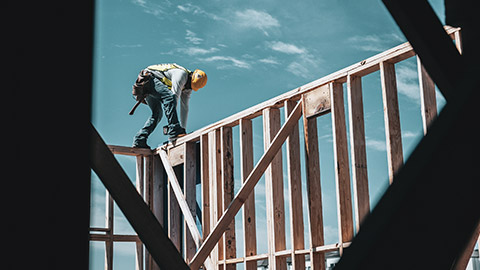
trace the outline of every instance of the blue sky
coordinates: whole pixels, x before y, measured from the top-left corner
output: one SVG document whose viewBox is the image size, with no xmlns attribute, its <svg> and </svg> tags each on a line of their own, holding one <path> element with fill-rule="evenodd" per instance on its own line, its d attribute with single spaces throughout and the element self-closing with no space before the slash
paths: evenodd
<svg viewBox="0 0 480 270">
<path fill-rule="evenodd" d="M 209 80 L 206 87 L 192 94 L 187 132 L 193 131 L 271 98 L 407 41 L 381 2 L 372 0 L 298 1 L 206 1 L 102 0 L 96 3 L 94 57 L 93 109 L 92 122 L 108 144 L 131 146 L 134 134 L 142 127 L 150 112 L 147 106 L 140 106 L 133 117 L 127 114 L 135 102 L 131 95 L 131 86 L 140 70 L 151 64 L 175 62 L 191 70 L 199 68 L 206 72 Z M 387 186 L 388 180 L 380 80 L 377 72 L 363 78 L 367 147 L 371 200 L 373 205 Z M 405 158 L 422 136 L 416 60 L 413 58 L 396 65 Z M 328 115 L 318 119 L 326 239 L 327 243 L 335 243 L 337 235 L 333 166 L 331 119 Z M 94 175 L 92 182 L 92 226 L 104 226 L 104 187 Z M 117 245 L 115 269 L 132 269 L 134 261 L 134 245 L 122 243 Z M 91 269 L 103 269 L 103 243 L 97 242 L 91 245 Z M 259 119 L 254 122 L 255 156 L 257 160 L 263 152 L 261 123 Z M 129 233 L 133 231 L 116 208 L 116 233 Z M 117 156 L 131 178 L 135 175 L 134 158 Z M 153 148 L 166 140 L 159 127 L 150 137 L 148 142 Z M 443 0 L 430 1 L 440 19 L 444 21 Z M 264 200 L 258 195 L 257 219 L 261 226 Z M 259 253 L 266 252 L 266 245 L 259 243 Z M 262 195 L 263 179 L 255 190 Z M 438 97 L 438 108 L 444 105 L 444 98 Z M 236 170 L 235 176 L 238 183 L 240 175 Z M 165 125 L 164 118 L 158 127 Z"/>
</svg>

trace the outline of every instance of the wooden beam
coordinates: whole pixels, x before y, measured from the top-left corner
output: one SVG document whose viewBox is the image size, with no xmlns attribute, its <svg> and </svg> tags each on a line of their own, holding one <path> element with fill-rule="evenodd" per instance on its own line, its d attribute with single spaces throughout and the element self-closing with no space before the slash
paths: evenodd
<svg viewBox="0 0 480 270">
<path fill-rule="evenodd" d="M 221 150 L 222 186 L 223 204 L 221 213 L 223 214 L 227 209 L 234 197 L 234 176 L 233 143 L 232 127 L 221 127 Z M 224 236 L 224 259 L 232 259 L 236 257 L 236 243 L 235 222 L 234 218 L 226 230 Z M 224 269 L 231 270 L 236 269 L 236 265 L 226 265 Z"/>
<path fill-rule="evenodd" d="M 149 149 L 143 148 L 136 148 L 123 146 L 113 145 L 108 145 L 108 147 L 113 154 L 129 155 L 134 156 L 144 155 L 144 156 L 153 154 L 153 151 Z"/>
<path fill-rule="evenodd" d="M 342 84 L 334 82 L 330 84 L 330 88 L 332 101 L 332 127 L 333 135 L 334 155 L 335 171 L 337 206 L 337 212 L 339 231 L 339 239 L 340 243 L 352 241 L 353 235 L 353 219 L 351 195 L 348 150 L 346 130 L 345 112 L 344 107 L 343 88 Z M 340 253 L 344 252 L 341 248 Z"/>
<path fill-rule="evenodd" d="M 264 153 L 235 197 L 230 204 L 228 208 L 217 223 L 215 227 L 199 249 L 198 250 L 190 265 L 191 269 L 197 270 L 206 258 L 220 238 L 223 233 L 252 191 L 262 175 L 281 147 L 283 143 L 291 132 L 295 124 L 299 119 L 302 114 L 302 102 L 299 102 L 291 114 L 270 145 L 270 146 Z"/>
<path fill-rule="evenodd" d="M 176 199 L 179 205 L 180 209 L 184 216 L 185 222 L 186 222 L 190 232 L 192 235 L 196 245 L 200 246 L 201 242 L 202 242 L 200 234 L 196 226 L 196 224 L 189 206 L 183 194 L 183 192 L 178 181 L 173 168 L 172 168 L 168 162 L 168 156 L 164 151 L 160 151 L 159 154 L 163 164 L 166 172 L 168 176 L 168 179 Z"/>
<path fill-rule="evenodd" d="M 165 172 L 161 161 L 159 155 L 153 155 L 152 158 L 152 175 L 152 187 L 151 208 L 154 215 L 157 219 L 161 226 L 165 229 L 165 225 L 164 221 L 166 217 L 165 212 L 166 205 L 165 204 L 166 190 L 167 186 Z M 151 263 L 151 270 L 160 270 L 159 266 L 153 261 Z"/>
<path fill-rule="evenodd" d="M 267 222 L 267 234 L 269 255 L 269 266 L 273 269 L 286 269 L 286 259 L 282 257 L 276 257 L 275 253 L 286 249 L 285 230 L 285 220 L 283 174 L 282 150 L 280 149 L 265 172 L 265 188 L 266 200 Z M 271 142 L 277 133 L 281 126 L 280 111 L 276 108 L 268 108 L 263 111 L 264 147 L 267 151 Z"/>
<path fill-rule="evenodd" d="M 191 211 L 189 206 L 184 197 L 183 193 L 179 184 L 173 168 L 169 165 L 168 161 L 168 157 L 165 151 L 160 151 L 159 154 L 161 160 L 163 164 L 168 177 L 169 182 L 179 205 L 180 209 L 182 212 L 186 223 L 197 248 L 201 246 L 202 240 Z M 212 269 L 211 262 L 208 260 L 204 262 L 207 269 Z"/>
<path fill-rule="evenodd" d="M 211 213 L 210 204 L 210 185 L 209 170 L 208 139 L 208 135 L 202 135 L 200 141 L 201 163 L 201 180 L 202 204 L 202 237 L 204 241 L 210 232 L 210 211 Z"/>
<path fill-rule="evenodd" d="M 91 167 L 95 172 L 110 193 L 117 204 L 152 256 L 159 266 L 164 269 L 181 269 L 188 270 L 189 268 L 172 243 L 164 232 L 161 226 L 133 185 L 110 150 L 92 125 L 90 125 L 91 151 Z"/>
<path fill-rule="evenodd" d="M 437 116 L 437 105 L 436 100 L 435 85 L 433 81 L 428 74 L 421 62 L 419 57 L 417 57 L 417 64 L 418 70 L 420 91 L 421 107 L 421 112 L 424 134 L 425 135 L 430 125 Z"/>
<path fill-rule="evenodd" d="M 294 250 L 301 250 L 305 248 L 304 243 L 304 234 L 303 211 L 302 186 L 301 179 L 300 145 L 299 138 L 299 132 L 298 121 L 287 140 L 287 154 L 288 182 L 290 214 L 290 228 L 292 252 L 292 265 L 293 269 L 305 269 L 305 255 L 295 255 Z M 285 101 L 284 111 L 285 109 L 285 118 L 287 118 L 297 103 L 293 101 Z"/>
<path fill-rule="evenodd" d="M 105 260 L 104 269 L 107 270 L 113 270 L 113 241 L 114 221 L 113 223 L 114 217 L 114 206 L 113 199 L 108 190 L 106 190 L 106 218 L 105 222 L 107 229 L 108 229 L 106 233 L 107 239 L 105 242 Z"/>
<path fill-rule="evenodd" d="M 349 75 L 347 81 L 347 89 L 349 113 L 350 139 L 352 166 L 352 172 L 354 204 L 356 227 L 357 233 L 361 223 L 365 217 L 370 211 L 368 177 L 365 136 L 364 113 L 363 109 L 362 88 L 361 77 L 353 76 Z"/>
<path fill-rule="evenodd" d="M 403 155 L 401 131 L 397 89 L 395 70 L 394 64 L 386 62 L 380 62 L 382 92 L 386 139 L 386 144 L 388 161 L 389 181 L 392 183 L 394 175 L 403 164 Z"/>
<path fill-rule="evenodd" d="M 303 115 L 305 150 L 306 181 L 307 189 L 308 206 L 309 212 L 310 247 L 320 246 L 324 246 L 324 233 L 323 222 L 322 199 L 320 176 L 320 171 L 319 148 L 318 142 L 317 119 L 315 118 L 308 118 Z M 325 254 L 314 252 L 312 248 L 310 248 L 310 259 L 312 270 L 321 270 L 325 269 Z M 305 104 L 305 97 L 302 95 L 302 103 Z"/>
<path fill-rule="evenodd" d="M 308 92 L 303 95 L 305 103 L 304 108 L 305 106 L 305 114 L 307 118 L 318 116 L 329 111 L 331 107 L 330 102 L 330 93 L 328 84 L 319 87 L 312 91 Z"/>
<path fill-rule="evenodd" d="M 195 219 L 196 215 L 196 150 L 196 142 L 188 142 L 184 144 L 184 185 L 183 183 L 184 191 L 184 197 L 196 227 Z M 185 241 L 184 250 L 185 257 L 187 265 L 193 257 L 196 252 L 196 244 L 191 234 L 187 228 L 189 224 L 186 224 L 186 219 L 185 217 L 184 232 L 184 237 Z M 199 240 L 201 241 L 201 236 L 197 229 L 197 231 Z"/>
<path fill-rule="evenodd" d="M 244 230 L 243 234 L 244 244 L 244 252 L 245 256 L 252 256 L 257 255 L 256 238 L 256 228 L 255 205 L 255 199 L 254 190 L 252 190 L 245 202 L 243 208 L 243 216 Z M 247 177 L 251 172 L 253 168 L 253 142 L 252 121 L 247 119 L 240 119 L 240 157 L 242 185 L 247 179 Z M 247 261 L 245 264 L 245 270 L 257 270 L 257 265 L 256 261 Z"/>
</svg>

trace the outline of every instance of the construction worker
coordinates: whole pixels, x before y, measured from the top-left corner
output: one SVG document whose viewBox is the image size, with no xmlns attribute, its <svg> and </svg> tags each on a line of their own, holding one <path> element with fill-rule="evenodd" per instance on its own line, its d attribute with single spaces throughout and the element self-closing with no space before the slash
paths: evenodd
<svg viewBox="0 0 480 270">
<path fill-rule="evenodd" d="M 204 71 L 197 69 L 193 72 L 177 64 L 159 64 L 149 66 L 140 73 L 147 77 L 141 77 L 146 78 L 141 90 L 141 94 L 136 96 L 137 100 L 141 100 L 150 107 L 152 114 L 147 120 L 144 125 L 137 133 L 134 138 L 133 147 L 140 148 L 150 148 L 147 144 L 148 137 L 154 130 L 162 117 L 162 105 L 167 119 L 168 125 L 164 127 L 164 134 L 169 136 L 169 142 L 186 134 L 186 128 L 190 97 L 192 90 L 196 91 L 205 86 L 207 82 L 207 77 Z M 180 122 L 177 115 L 177 103 L 180 99 Z M 134 86 L 134 95 L 138 81 Z"/>
</svg>

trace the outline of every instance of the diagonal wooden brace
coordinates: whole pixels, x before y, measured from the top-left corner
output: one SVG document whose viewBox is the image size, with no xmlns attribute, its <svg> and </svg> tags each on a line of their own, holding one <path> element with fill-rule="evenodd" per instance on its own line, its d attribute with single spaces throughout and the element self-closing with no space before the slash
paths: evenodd
<svg viewBox="0 0 480 270">
<path fill-rule="evenodd" d="M 168 177 L 168 181 L 171 186 L 180 208 L 184 216 L 185 221 L 187 225 L 195 243 L 196 247 L 199 248 L 202 243 L 202 238 L 198 229 L 195 221 L 190 211 L 188 204 L 185 199 L 177 178 L 173 169 L 168 160 L 168 157 L 164 149 L 158 152 L 161 159 Z M 206 269 L 211 270 L 213 266 L 210 260 L 206 260 L 204 264 L 205 264 Z"/>
<path fill-rule="evenodd" d="M 214 228 L 198 250 L 191 262 L 190 266 L 192 270 L 198 270 L 210 253 L 238 212 L 271 162 L 281 148 L 286 139 L 290 134 L 302 115 L 302 102 L 300 100 L 286 121 L 273 140 L 269 147 L 264 153 L 255 167 L 247 178 L 239 191 L 215 226 Z"/>
<path fill-rule="evenodd" d="M 165 233 L 162 227 L 134 186 L 110 150 L 94 127 L 90 124 L 91 150 L 90 165 L 107 189 L 135 231 L 150 253 L 157 264 L 163 269 L 189 269 L 182 257 L 168 237 Z"/>
</svg>

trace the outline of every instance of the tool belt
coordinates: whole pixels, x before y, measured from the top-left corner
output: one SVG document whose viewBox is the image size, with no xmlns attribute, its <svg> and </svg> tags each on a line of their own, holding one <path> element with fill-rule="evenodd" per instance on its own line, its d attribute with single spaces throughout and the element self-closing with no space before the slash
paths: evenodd
<svg viewBox="0 0 480 270">
<path fill-rule="evenodd" d="M 154 77 L 152 73 L 146 70 L 141 70 L 135 82 L 132 87 L 132 93 L 137 101 L 143 100 L 141 102 L 146 104 L 145 99 L 146 95 L 147 95 L 152 92 L 154 85 L 153 79 Z"/>
</svg>

